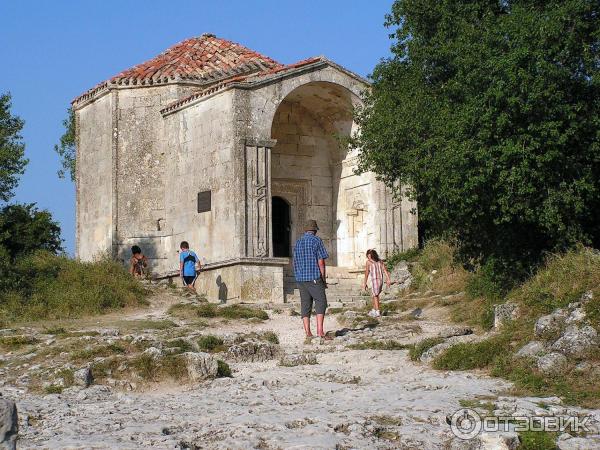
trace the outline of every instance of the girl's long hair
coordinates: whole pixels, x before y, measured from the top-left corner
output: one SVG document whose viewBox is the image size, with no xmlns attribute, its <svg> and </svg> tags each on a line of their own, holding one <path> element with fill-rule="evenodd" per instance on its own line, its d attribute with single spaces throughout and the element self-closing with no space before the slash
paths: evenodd
<svg viewBox="0 0 600 450">
<path fill-rule="evenodd" d="M 367 258 L 370 254 L 372 260 L 376 262 L 379 262 L 380 260 L 379 256 L 375 249 L 370 249 L 368 250 L 367 250 L 366 254 Z"/>
</svg>

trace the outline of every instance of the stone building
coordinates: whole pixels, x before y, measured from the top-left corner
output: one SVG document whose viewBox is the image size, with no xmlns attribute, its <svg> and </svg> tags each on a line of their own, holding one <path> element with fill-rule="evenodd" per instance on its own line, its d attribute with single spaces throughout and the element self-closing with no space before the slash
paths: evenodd
<svg viewBox="0 0 600 450">
<path fill-rule="evenodd" d="M 86 261 L 106 252 L 127 261 L 131 245 L 138 244 L 151 259 L 153 273 L 164 276 L 178 272 L 178 243 L 186 239 L 207 264 L 198 282 L 210 298 L 231 301 L 284 301 L 284 277 L 289 271 L 291 249 L 306 219 L 317 219 L 321 236 L 331 256 L 327 264 L 350 270 L 363 265 L 365 249 L 376 248 L 381 254 L 417 246 L 416 206 L 407 200 L 395 201 L 388 189 L 371 174 L 355 175 L 357 151 L 344 145 L 344 139 L 357 131 L 352 114 L 369 82 L 322 56 L 286 65 L 230 41 L 206 34 L 180 42 L 151 60 L 127 70 L 85 92 L 72 102 L 77 124 L 77 256 Z"/>
</svg>

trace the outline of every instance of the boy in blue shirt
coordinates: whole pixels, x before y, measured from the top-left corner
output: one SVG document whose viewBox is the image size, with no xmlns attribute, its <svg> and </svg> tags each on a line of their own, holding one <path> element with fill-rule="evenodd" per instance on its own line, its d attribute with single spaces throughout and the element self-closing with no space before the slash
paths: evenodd
<svg viewBox="0 0 600 450">
<path fill-rule="evenodd" d="M 196 264 L 201 268 L 198 256 L 194 252 L 189 249 L 189 245 L 187 241 L 182 241 L 180 245 L 180 274 L 184 284 L 188 289 L 194 293 L 196 293 L 195 287 L 194 285 L 197 277 Z"/>
</svg>

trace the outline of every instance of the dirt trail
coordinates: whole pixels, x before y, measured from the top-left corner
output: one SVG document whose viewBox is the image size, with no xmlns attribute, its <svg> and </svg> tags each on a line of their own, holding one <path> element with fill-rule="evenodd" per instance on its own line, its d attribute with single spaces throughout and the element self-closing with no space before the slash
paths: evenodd
<svg viewBox="0 0 600 450">
<path fill-rule="evenodd" d="M 374 328 L 344 327 L 332 316 L 325 323 L 330 330 L 337 329 L 340 336 L 327 343 L 315 340 L 309 345 L 304 344 L 300 318 L 290 315 L 289 310 L 269 310 L 270 319 L 261 323 L 243 320 L 216 321 L 201 332 L 224 336 L 234 333 L 273 331 L 278 335 L 282 354 L 314 353 L 319 364 L 282 367 L 276 361 L 230 363 L 234 378 L 221 378 L 197 384 L 154 383 L 132 391 L 101 385 L 93 385 L 86 389 L 72 387 L 59 394 L 33 394 L 15 383 L 0 383 L 0 392 L 17 400 L 21 419 L 20 448 L 221 448 L 296 449 L 395 448 L 418 449 L 469 448 L 453 436 L 445 418 L 461 407 L 461 401 L 481 399 L 532 411 L 543 401 L 550 406 L 559 404 L 559 399 L 520 399 L 498 396 L 510 386 L 507 382 L 476 373 L 436 371 L 424 364 L 411 361 L 406 350 L 354 350 L 349 345 L 374 340 L 394 340 L 402 344 L 409 344 L 429 336 L 435 336 L 448 329 L 448 325 L 426 318 L 416 321 L 401 320 L 397 317 L 385 317 Z M 177 296 L 166 292 L 153 297 L 149 308 L 117 316 L 119 320 L 165 319 L 169 306 L 182 300 Z M 105 317 L 97 321 L 107 327 L 110 323 Z M 148 335 L 148 331 L 128 331 L 132 334 Z M 0 369 L 0 375 L 18 366 Z"/>
</svg>

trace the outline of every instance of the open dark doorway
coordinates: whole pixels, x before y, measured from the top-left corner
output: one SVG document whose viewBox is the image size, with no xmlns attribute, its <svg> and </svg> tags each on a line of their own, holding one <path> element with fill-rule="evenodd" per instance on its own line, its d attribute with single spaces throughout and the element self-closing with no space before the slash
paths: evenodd
<svg viewBox="0 0 600 450">
<path fill-rule="evenodd" d="M 280 197 L 274 196 L 272 199 L 272 225 L 273 247 L 273 256 L 278 257 L 290 257 L 290 246 L 291 240 L 290 235 L 291 227 L 290 206 L 287 201 Z"/>
</svg>

